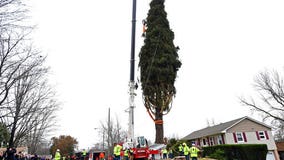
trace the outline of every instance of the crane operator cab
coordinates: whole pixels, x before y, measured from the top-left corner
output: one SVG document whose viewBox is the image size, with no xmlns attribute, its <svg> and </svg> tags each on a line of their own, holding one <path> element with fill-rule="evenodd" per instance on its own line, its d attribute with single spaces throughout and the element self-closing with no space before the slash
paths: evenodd
<svg viewBox="0 0 284 160">
<path fill-rule="evenodd" d="M 137 138 L 137 144 L 136 142 L 137 146 L 135 147 L 139 148 L 143 148 L 148 147 L 148 144 L 147 139 L 144 138 L 144 136 L 140 136 L 138 137 Z"/>
</svg>

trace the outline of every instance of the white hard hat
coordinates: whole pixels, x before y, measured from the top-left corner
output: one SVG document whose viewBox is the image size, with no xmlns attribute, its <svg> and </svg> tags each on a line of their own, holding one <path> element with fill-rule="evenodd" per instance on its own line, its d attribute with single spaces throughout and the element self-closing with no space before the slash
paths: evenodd
<svg viewBox="0 0 284 160">
<path fill-rule="evenodd" d="M 59 152 L 61 150 L 57 149 L 56 151 Z"/>
</svg>

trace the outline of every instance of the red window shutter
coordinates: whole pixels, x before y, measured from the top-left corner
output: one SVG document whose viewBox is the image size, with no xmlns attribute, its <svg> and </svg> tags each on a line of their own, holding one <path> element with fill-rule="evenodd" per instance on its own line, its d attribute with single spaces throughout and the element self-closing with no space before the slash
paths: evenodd
<svg viewBox="0 0 284 160">
<path fill-rule="evenodd" d="M 235 133 L 233 133 L 234 141 L 236 144 L 237 142 L 237 138 Z"/>
<path fill-rule="evenodd" d="M 224 135 L 222 133 L 222 144 L 225 144 Z"/>
<path fill-rule="evenodd" d="M 265 134 L 267 141 L 269 138 L 267 131 L 265 131 Z"/>
<path fill-rule="evenodd" d="M 207 136 L 207 143 L 209 147 L 210 145 L 209 136 L 208 138 Z"/>
<path fill-rule="evenodd" d="M 247 142 L 247 140 L 245 132 L 243 132 L 244 143 L 245 142 Z"/>
<path fill-rule="evenodd" d="M 256 135 L 258 140 L 260 140 L 260 138 L 258 132 L 259 131 L 256 131 Z"/>
</svg>

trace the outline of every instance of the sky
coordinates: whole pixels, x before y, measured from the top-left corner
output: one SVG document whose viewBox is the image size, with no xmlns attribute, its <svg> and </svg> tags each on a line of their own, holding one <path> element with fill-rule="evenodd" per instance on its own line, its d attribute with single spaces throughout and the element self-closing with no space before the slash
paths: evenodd
<svg viewBox="0 0 284 160">
<path fill-rule="evenodd" d="M 170 25 L 175 35 L 174 43 L 180 47 L 178 54 L 182 64 L 175 84 L 177 92 L 173 102 L 173 107 L 170 113 L 164 116 L 164 134 L 168 137 L 177 137 L 181 138 L 194 131 L 207 127 L 208 122 L 217 124 L 246 116 L 262 121 L 257 114 L 251 112 L 249 108 L 240 104 L 239 96 L 256 96 L 253 87 L 253 80 L 258 73 L 267 69 L 283 70 L 284 48 L 284 0 L 165 0 L 165 8 Z M 80 149 L 89 148 L 101 141 L 96 129 L 106 122 L 109 108 L 112 120 L 117 119 L 125 130 L 127 129 L 128 115 L 125 111 L 129 105 L 128 85 L 130 77 L 131 19 L 132 21 L 132 0 L 29 0 L 32 20 L 37 26 L 34 32 L 34 43 L 43 53 L 48 55 L 47 63 L 51 68 L 50 80 L 58 94 L 58 99 L 61 103 L 61 109 L 58 113 L 58 126 L 53 136 L 70 135 L 78 140 Z M 136 91 L 134 115 L 134 130 L 135 136 L 142 135 L 154 142 L 155 134 L 155 126 L 143 105 L 141 86 Z M 137 0 L 136 45 L 136 58 L 135 79 L 139 79 L 138 54 L 143 43 L 142 32 L 142 20 L 146 18 L 148 13 L 150 0 Z"/>
</svg>

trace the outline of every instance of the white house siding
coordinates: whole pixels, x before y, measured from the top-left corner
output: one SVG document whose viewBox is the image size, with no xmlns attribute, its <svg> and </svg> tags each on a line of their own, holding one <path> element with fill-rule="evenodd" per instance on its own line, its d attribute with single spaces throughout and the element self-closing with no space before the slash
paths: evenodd
<svg viewBox="0 0 284 160">
<path fill-rule="evenodd" d="M 227 144 L 236 144 L 234 140 L 233 133 L 236 132 L 243 132 L 246 134 L 247 142 L 241 142 L 239 143 L 250 144 L 267 144 L 268 150 L 273 150 L 277 149 L 274 139 L 274 138 L 271 132 L 271 128 L 268 127 L 264 124 L 258 123 L 255 121 L 248 119 L 244 119 L 244 120 L 233 126 L 226 131 L 226 135 L 225 137 Z M 262 140 L 258 140 L 257 138 L 256 131 L 266 131 L 268 135 L 269 139 Z"/>
<path fill-rule="evenodd" d="M 228 132 L 232 133 L 230 132 L 250 132 L 261 131 L 270 130 L 272 129 L 265 126 L 248 119 L 246 119 L 242 121 L 228 129 L 227 130 L 226 132 L 228 133 Z"/>
<path fill-rule="evenodd" d="M 271 131 L 267 131 L 269 137 L 268 141 L 267 139 L 263 140 L 258 140 L 257 137 L 256 132 L 245 132 L 247 140 L 247 142 L 241 142 L 235 143 L 233 135 L 233 133 L 226 133 L 225 136 L 225 140 L 227 144 L 266 144 L 268 149 L 269 150 L 273 150 L 277 149 L 276 145 L 273 139 L 273 137 Z"/>
</svg>

